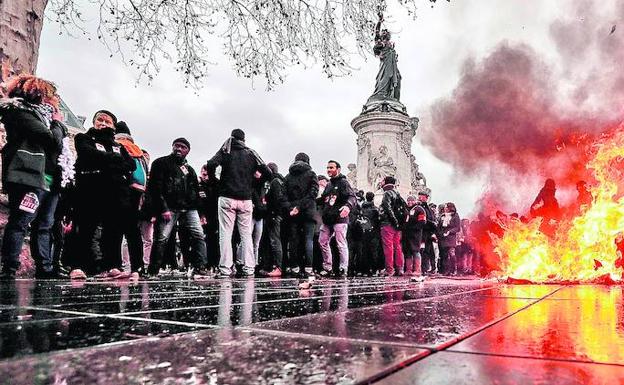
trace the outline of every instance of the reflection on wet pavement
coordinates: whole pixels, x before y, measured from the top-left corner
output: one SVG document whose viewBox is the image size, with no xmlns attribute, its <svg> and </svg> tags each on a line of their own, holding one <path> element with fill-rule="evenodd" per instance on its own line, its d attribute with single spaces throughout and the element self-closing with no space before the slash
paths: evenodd
<svg viewBox="0 0 624 385">
<path fill-rule="evenodd" d="M 382 382 L 388 384 L 462 384 L 599 383 L 608 375 L 611 384 L 624 383 L 624 299 L 622 286 L 581 286 L 531 285 L 513 286 L 478 280 L 431 279 L 419 284 L 400 278 L 368 278 L 344 280 L 318 280 L 310 290 L 298 290 L 298 280 L 251 279 L 191 281 L 185 280 L 126 282 L 85 282 L 73 285 L 67 282 L 22 280 L 0 284 L 0 377 L 21 384 L 58 383 L 115 383 L 342 384 Z"/>
</svg>

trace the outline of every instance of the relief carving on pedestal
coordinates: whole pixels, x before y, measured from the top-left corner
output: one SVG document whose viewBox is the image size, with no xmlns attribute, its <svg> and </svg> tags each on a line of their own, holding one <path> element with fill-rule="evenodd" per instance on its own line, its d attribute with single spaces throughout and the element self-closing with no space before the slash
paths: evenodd
<svg viewBox="0 0 624 385">
<path fill-rule="evenodd" d="M 369 154 L 370 152 L 370 139 L 366 136 L 362 134 L 359 134 L 357 139 L 358 153 L 359 154 L 363 154 L 365 150 L 369 149 Z"/>
<path fill-rule="evenodd" d="M 425 175 L 419 171 L 419 166 L 416 162 L 414 155 L 410 155 L 411 175 L 411 187 L 413 192 L 418 192 L 427 189 L 427 185 Z"/>
<path fill-rule="evenodd" d="M 394 164 L 394 160 L 388 154 L 388 148 L 383 144 L 375 154 L 371 153 L 369 155 L 368 180 L 371 185 L 376 188 L 385 176 L 396 176 L 397 167 Z"/>
<path fill-rule="evenodd" d="M 356 164 L 352 163 L 351 163 L 347 165 L 347 167 L 349 171 L 346 177 L 348 181 L 352 188 L 356 188 L 357 186 L 357 168 Z"/>
</svg>

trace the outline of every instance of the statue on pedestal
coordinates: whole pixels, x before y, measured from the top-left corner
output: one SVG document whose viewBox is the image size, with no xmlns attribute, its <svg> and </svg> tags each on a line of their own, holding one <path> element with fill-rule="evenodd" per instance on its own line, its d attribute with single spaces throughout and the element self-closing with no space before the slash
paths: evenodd
<svg viewBox="0 0 624 385">
<path fill-rule="evenodd" d="M 419 171 L 419 166 L 416 162 L 415 156 L 410 154 L 411 174 L 411 186 L 413 192 L 418 192 L 423 190 L 427 188 L 427 184 L 426 179 L 423 173 Z"/>
<path fill-rule="evenodd" d="M 392 112 L 392 111 L 406 114 L 405 106 L 400 102 L 401 80 L 401 75 L 398 68 L 398 56 L 394 48 L 394 42 L 391 41 L 391 33 L 386 29 L 381 30 L 381 26 L 384 20 L 382 13 L 379 13 L 379 20 L 375 29 L 375 44 L 373 48 L 373 52 L 380 60 L 380 67 L 376 78 L 376 82 L 374 92 L 368 99 L 362 113 L 374 111 Z"/>
</svg>

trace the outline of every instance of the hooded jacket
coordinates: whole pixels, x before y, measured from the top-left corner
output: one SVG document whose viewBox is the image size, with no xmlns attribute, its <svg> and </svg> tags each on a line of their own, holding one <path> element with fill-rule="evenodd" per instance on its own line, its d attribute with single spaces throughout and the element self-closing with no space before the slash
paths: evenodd
<svg viewBox="0 0 624 385">
<path fill-rule="evenodd" d="M 0 104 L 0 118 L 5 127 L 7 143 L 2 150 L 2 179 L 3 183 L 9 182 L 21 184 L 45 190 L 50 190 L 45 178 L 46 174 L 54 177 L 54 182 L 59 182 L 60 169 L 58 165 L 58 157 L 62 149 L 62 138 L 67 135 L 67 130 L 63 124 L 55 120 L 50 123 L 37 111 L 35 107 L 19 99 L 10 99 Z"/>
<path fill-rule="evenodd" d="M 285 179 L 280 173 L 274 173 L 272 181 L 270 183 L 266 194 L 266 198 L 268 213 L 271 217 L 283 216 L 287 215 L 286 211 L 289 204 L 285 192 Z"/>
<path fill-rule="evenodd" d="M 438 230 L 440 238 L 439 243 L 440 247 L 445 248 L 449 248 L 457 246 L 457 235 L 461 230 L 461 221 L 459 215 L 455 212 L 451 212 L 449 213 L 445 213 L 440 216 Z"/>
<path fill-rule="evenodd" d="M 354 192 L 346 178 L 342 173 L 336 176 L 331 178 L 324 191 L 320 199 L 322 202 L 322 213 L 323 223 L 327 225 L 340 224 L 349 223 L 349 216 L 342 218 L 340 216 L 340 210 L 343 206 L 347 206 L 353 212 L 357 206 L 357 200 Z"/>
<path fill-rule="evenodd" d="M 316 175 L 309 164 L 303 161 L 295 161 L 289 168 L 289 172 L 285 178 L 285 191 L 288 204 L 287 211 L 289 212 L 296 207 L 299 209 L 299 214 L 291 219 L 305 221 L 315 221 L 316 205 L 316 200 L 319 188 Z M 289 217 L 287 212 L 285 217 Z"/>
<path fill-rule="evenodd" d="M 227 148 L 223 147 L 216 153 L 214 157 L 207 162 L 207 168 L 210 174 L 214 174 L 216 167 L 221 166 L 220 183 L 220 196 L 238 200 L 251 200 L 254 188 L 254 175 L 257 170 L 262 174 L 261 181 L 270 179 L 271 172 L 266 165 L 260 160 L 258 156 L 241 141 L 230 137 Z"/>
<path fill-rule="evenodd" d="M 395 190 L 393 185 L 388 185 L 384 187 L 384 193 L 380 207 L 381 226 L 389 225 L 393 226 L 395 229 L 399 229 L 404 222 L 405 218 L 397 218 L 395 214 L 395 208 L 398 206 L 403 204 L 403 200 L 398 192 Z"/>
</svg>

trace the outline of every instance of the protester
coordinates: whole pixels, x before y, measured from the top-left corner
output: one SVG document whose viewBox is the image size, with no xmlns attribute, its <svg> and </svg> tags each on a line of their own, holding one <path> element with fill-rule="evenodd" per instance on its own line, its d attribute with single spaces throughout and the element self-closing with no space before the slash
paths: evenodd
<svg viewBox="0 0 624 385">
<path fill-rule="evenodd" d="M 382 182 L 382 187 L 384 194 L 380 208 L 381 224 L 381 237 L 385 261 L 385 270 L 384 275 L 389 276 L 397 275 L 402 277 L 404 266 L 404 257 L 402 249 L 401 240 L 402 235 L 401 231 L 401 227 L 405 221 L 407 214 L 404 200 L 395 189 L 396 179 L 391 176 L 386 176 Z"/>
<path fill-rule="evenodd" d="M 77 154 L 76 167 L 76 185 L 77 209 L 76 222 L 78 237 L 77 251 L 82 261 L 81 265 L 86 273 L 95 274 L 97 278 L 126 278 L 130 275 L 122 272 L 120 229 L 129 225 L 126 220 L 127 214 L 131 209 L 130 184 L 131 175 L 136 168 L 136 164 L 124 147 L 114 140 L 116 117 L 110 111 L 100 110 L 93 116 L 93 127 L 85 133 L 76 134 L 75 145 Z M 81 278 L 80 271 L 75 271 L 74 278 Z"/>
<path fill-rule="evenodd" d="M 271 181 L 266 195 L 267 209 L 267 215 L 265 227 L 266 234 L 269 242 L 269 254 L 267 259 L 264 264 L 268 269 L 264 275 L 271 277 L 280 277 L 282 274 L 283 254 L 283 250 L 281 237 L 283 217 L 288 208 L 288 201 L 285 192 L 285 182 L 284 178 L 278 171 L 278 166 L 274 163 L 268 163 L 267 165 L 271 171 L 273 179 Z"/>
<path fill-rule="evenodd" d="M 218 211 L 219 181 L 214 174 L 210 175 L 205 164 L 200 170 L 199 193 L 199 211 L 201 223 L 206 237 L 205 239 L 207 250 L 207 266 L 211 271 L 218 269 L 219 257 L 219 232 Z"/>
<path fill-rule="evenodd" d="M 286 175 L 284 185 L 287 202 L 287 225 L 289 229 L 288 256 L 288 265 L 291 269 L 292 274 L 296 274 L 302 278 L 308 278 L 314 275 L 312 267 L 313 259 L 313 241 L 315 228 L 316 200 L 319 189 L 317 178 L 309 163 L 309 156 L 304 153 L 298 153 L 295 157 L 294 161 L 289 168 L 289 173 Z"/>
<path fill-rule="evenodd" d="M 201 277 L 210 275 L 206 268 L 207 262 L 205 238 L 198 213 L 199 201 L 199 188 L 197 175 L 194 170 L 187 162 L 186 157 L 192 147 L 186 138 L 178 138 L 173 141 L 171 154 L 157 159 L 153 162 L 147 191 L 150 196 L 156 220 L 153 243 L 148 272 L 152 277 L 157 276 L 163 264 L 165 249 L 175 226 L 181 232 L 187 232 L 190 244 L 191 260 L 195 275 Z"/>
<path fill-rule="evenodd" d="M 549 178 L 545 182 L 543 186 L 530 208 L 530 213 L 533 218 L 543 218 L 539 230 L 550 237 L 554 236 L 557 227 L 557 223 L 561 214 L 558 202 L 555 196 L 556 190 L 555 180 Z"/>
<path fill-rule="evenodd" d="M 418 203 L 424 211 L 426 215 L 426 223 L 423 228 L 422 235 L 422 239 L 424 246 L 421 252 L 421 270 L 423 274 L 436 274 L 436 259 L 434 247 L 434 240 L 437 240 L 436 236 L 437 228 L 437 220 L 434 209 L 430 207 L 428 202 L 429 198 L 429 192 L 422 190 L 418 194 Z"/>
<path fill-rule="evenodd" d="M 341 278 L 346 277 L 348 269 L 349 257 L 349 251 L 346 237 L 348 228 L 349 218 L 349 213 L 355 209 L 357 203 L 354 192 L 346 178 L 341 172 L 340 164 L 336 161 L 330 160 L 327 166 L 327 173 L 330 179 L 320 199 L 322 203 L 322 219 L 323 223 L 320 230 L 319 242 L 323 257 L 323 269 L 320 274 L 323 276 L 328 276 L 332 270 L 332 254 L 330 246 L 330 241 L 332 234 L 336 241 L 340 258 L 337 276 Z"/>
<path fill-rule="evenodd" d="M 372 276 L 376 271 L 379 265 L 378 255 L 378 251 L 380 243 L 380 224 L 379 211 L 374 202 L 375 193 L 368 191 L 365 195 L 365 200 L 362 204 L 360 214 L 356 222 L 356 227 L 361 235 L 361 248 L 359 251 L 360 258 L 359 265 L 359 271 L 365 275 Z"/>
<path fill-rule="evenodd" d="M 37 278 L 55 278 L 57 273 L 54 269 L 51 247 L 51 235 L 61 178 L 58 158 L 62 151 L 62 138 L 68 134 L 59 111 L 59 102 L 55 85 L 45 80 L 29 75 L 20 75 L 9 80 L 6 88 L 8 99 L 0 103 L 0 118 L 5 127 L 7 143 L 2 151 L 2 177 L 3 187 L 9 198 L 9 219 L 4 231 L 2 247 L 2 279 L 13 279 L 20 266 L 19 258 L 28 226 L 31 225 L 31 255 L 35 262 Z"/>
<path fill-rule="evenodd" d="M 440 236 L 439 241 L 440 252 L 439 271 L 441 274 L 450 275 L 456 275 L 457 269 L 455 250 L 457 243 L 457 235 L 461 230 L 461 222 L 454 203 L 449 202 L 442 206 L 443 208 L 443 213 L 439 219 L 438 232 Z"/>
<path fill-rule="evenodd" d="M 118 220 L 119 226 L 112 230 L 111 237 L 114 237 L 114 242 L 121 247 L 123 237 L 125 236 L 127 242 L 128 252 L 130 262 L 131 276 L 132 280 L 139 280 L 139 274 L 144 274 L 143 243 L 139 224 L 140 214 L 139 216 L 140 205 L 147 185 L 148 165 L 148 159 L 144 150 L 135 144 L 129 128 L 125 122 L 119 121 L 115 126 L 115 141 L 123 146 L 135 163 L 135 169 L 132 174 L 129 181 L 129 202 L 127 210 L 120 212 Z"/>
<path fill-rule="evenodd" d="M 576 183 L 577 194 L 578 193 L 576 201 L 576 208 L 577 212 L 573 214 L 578 215 L 579 212 L 583 210 L 587 210 L 591 205 L 593 201 L 593 197 L 587 186 L 587 183 L 584 181 L 580 181 Z"/>
<path fill-rule="evenodd" d="M 418 203 L 416 195 L 409 195 L 407 199 L 407 218 L 403 230 L 403 235 L 405 262 L 405 273 L 408 275 L 421 275 L 421 255 L 420 253 L 422 240 L 423 230 L 427 222 L 426 212 Z"/>
<path fill-rule="evenodd" d="M 253 208 L 252 199 L 254 179 L 270 178 L 270 171 L 264 162 L 255 151 L 245 145 L 245 133 L 240 129 L 234 129 L 231 134 L 213 158 L 207 162 L 207 169 L 212 175 L 217 166 L 221 166 L 220 182 L 220 191 L 218 203 L 220 254 L 219 273 L 216 277 L 230 277 L 232 273 L 233 259 L 232 234 L 236 222 L 241 240 L 241 256 L 243 264 L 242 275 L 247 276 L 253 276 L 255 272 L 256 261 L 254 255 L 254 246 L 252 238 L 253 224 L 252 218 Z"/>
<path fill-rule="evenodd" d="M 266 198 L 266 195 L 268 187 L 268 181 L 264 178 L 260 178 L 255 180 L 253 184 L 252 199 L 253 208 L 252 215 L 253 230 L 252 232 L 253 252 L 255 260 L 255 265 L 258 266 L 260 259 L 260 244 L 263 232 L 265 219 L 268 213 Z"/>
</svg>

